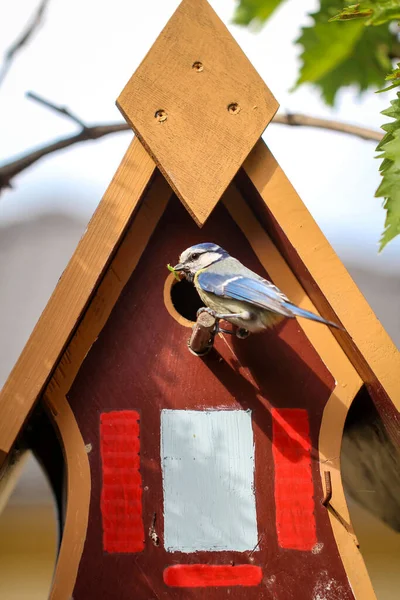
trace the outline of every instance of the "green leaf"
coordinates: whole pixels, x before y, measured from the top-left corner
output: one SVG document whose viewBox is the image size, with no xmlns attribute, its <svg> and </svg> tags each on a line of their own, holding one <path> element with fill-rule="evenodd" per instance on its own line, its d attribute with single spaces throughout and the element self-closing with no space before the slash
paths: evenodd
<svg viewBox="0 0 400 600">
<path fill-rule="evenodd" d="M 380 93 L 385 92 L 400 86 L 400 63 L 398 63 L 397 68 L 394 68 L 392 72 L 388 75 L 386 76 L 385 80 L 389 81 L 393 81 L 392 85 L 388 86 L 388 87 L 378 91 L 377 93 Z"/>
<path fill-rule="evenodd" d="M 394 80 L 398 82 L 399 85 L 400 83 L 400 63 L 398 63 L 396 68 L 393 69 L 392 73 L 391 73 L 385 77 L 386 80 Z"/>
<path fill-rule="evenodd" d="M 400 124 L 400 92 L 398 92 L 395 100 L 391 101 L 391 107 L 381 113 L 395 120 L 382 126 L 386 134 L 377 147 L 377 151 L 381 152 L 380 156 L 383 160 L 380 166 L 380 170 L 382 177 L 382 181 L 375 195 L 384 198 L 383 206 L 387 213 L 385 224 L 385 228 L 380 241 L 380 251 L 384 248 L 387 243 L 395 237 L 400 234 Z"/>
<path fill-rule="evenodd" d="M 372 8 L 363 4 L 363 5 L 358 4 L 354 4 L 349 6 L 342 9 L 340 13 L 339 13 L 333 17 L 331 17 L 330 21 L 339 21 L 337 20 L 344 21 L 351 20 L 359 18 L 363 18 L 371 16 L 374 12 Z"/>
<path fill-rule="evenodd" d="M 370 28 L 364 28 L 362 35 L 353 49 L 352 54 L 332 71 L 315 83 L 320 90 L 324 99 L 327 104 L 334 105 L 336 95 L 340 89 L 350 86 L 355 87 L 359 93 L 371 88 L 379 89 L 383 85 L 384 79 L 391 66 L 391 61 L 389 57 L 395 39 L 386 26 Z"/>
<path fill-rule="evenodd" d="M 320 10 L 312 15 L 313 25 L 302 29 L 302 34 L 296 42 L 303 46 L 303 51 L 301 56 L 303 63 L 296 87 L 307 82 L 312 83 L 321 90 L 323 97 L 328 104 L 333 105 L 337 93 L 341 88 L 352 85 L 356 87 L 360 92 L 372 87 L 379 88 L 391 66 L 390 54 L 396 41 L 395 35 L 390 32 L 387 24 L 377 27 L 364 27 L 363 20 L 356 20 L 345 22 L 330 22 L 331 17 L 338 13 L 345 5 L 344 0 L 321 0 Z"/>
<path fill-rule="evenodd" d="M 297 42 L 304 48 L 301 57 L 303 63 L 296 86 L 308 82 L 316 82 L 329 73 L 351 55 L 354 47 L 363 33 L 363 22 L 355 21 L 347 23 L 330 23 L 329 20 L 343 4 L 341 0 L 321 0 L 321 5 L 319 11 L 310 15 L 313 20 L 313 26 L 302 28 L 302 33 Z"/>
<path fill-rule="evenodd" d="M 344 7 L 338 14 L 331 18 L 332 22 L 334 20 L 346 21 L 352 19 L 363 19 L 367 18 L 365 25 L 378 25 L 400 19 L 400 0 L 369 0 L 369 1 Z"/>
<path fill-rule="evenodd" d="M 253 22 L 260 24 L 265 23 L 280 4 L 286 0 L 240 0 L 239 4 L 236 9 L 234 16 L 234 23 L 242 25 L 248 25 Z"/>
</svg>

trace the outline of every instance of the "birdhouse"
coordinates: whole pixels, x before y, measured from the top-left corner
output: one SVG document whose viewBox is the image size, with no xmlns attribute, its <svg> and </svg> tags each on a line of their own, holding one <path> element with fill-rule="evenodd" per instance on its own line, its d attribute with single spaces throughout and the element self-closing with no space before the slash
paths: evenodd
<svg viewBox="0 0 400 600">
<path fill-rule="evenodd" d="M 40 406 L 57 433 L 65 464 L 64 502 L 60 501 L 62 534 L 50 600 L 190 598 L 370 600 L 375 597 L 351 524 L 341 482 L 340 450 L 343 425 L 350 405 L 358 394 L 370 395 L 394 441 L 399 441 L 400 363 L 398 352 L 260 136 L 279 105 L 206 0 L 184 0 L 118 98 L 118 106 L 136 135 L 0 395 L 0 451 L 5 468 L 28 423 L 33 431 Z M 195 322 L 202 301 L 189 281 L 176 279 L 165 266 L 176 263 L 183 249 L 201 242 L 213 242 L 280 288 L 293 303 L 339 324 L 343 329 L 333 329 L 308 320 L 285 319 L 275 328 L 243 339 L 217 331 L 208 354 L 199 351 L 206 325 Z M 42 456 L 60 456 L 51 427 L 41 429 Z"/>
</svg>

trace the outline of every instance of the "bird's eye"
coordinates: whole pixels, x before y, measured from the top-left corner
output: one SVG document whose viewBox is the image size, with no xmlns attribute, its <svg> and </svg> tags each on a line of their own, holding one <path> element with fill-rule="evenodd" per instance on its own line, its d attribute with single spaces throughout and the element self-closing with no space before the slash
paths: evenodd
<svg viewBox="0 0 400 600">
<path fill-rule="evenodd" d="M 197 260 L 199 258 L 199 254 L 198 253 L 194 253 L 193 255 L 192 253 L 192 260 Z"/>
</svg>

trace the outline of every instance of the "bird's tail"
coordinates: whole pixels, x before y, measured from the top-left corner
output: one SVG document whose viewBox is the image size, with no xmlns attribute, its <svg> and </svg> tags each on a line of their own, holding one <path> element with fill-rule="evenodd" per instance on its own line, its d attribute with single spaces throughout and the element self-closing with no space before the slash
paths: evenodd
<svg viewBox="0 0 400 600">
<path fill-rule="evenodd" d="M 319 322 L 337 329 L 343 330 L 343 327 L 333 322 L 327 320 L 322 317 L 311 312 L 300 308 L 288 302 L 285 302 L 284 305 L 287 308 L 293 313 L 293 316 L 303 317 L 314 321 Z"/>
</svg>

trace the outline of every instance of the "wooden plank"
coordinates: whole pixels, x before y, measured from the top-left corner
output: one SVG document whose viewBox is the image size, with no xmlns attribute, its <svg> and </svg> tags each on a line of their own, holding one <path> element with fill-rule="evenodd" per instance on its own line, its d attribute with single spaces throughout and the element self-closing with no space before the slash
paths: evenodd
<svg viewBox="0 0 400 600">
<path fill-rule="evenodd" d="M 139 137 L 178 196 L 199 225 L 203 224 L 278 108 L 276 100 L 229 32 L 206 0 L 183 0 L 147 55 L 119 97 L 117 103 L 124 116 Z"/>
<path fill-rule="evenodd" d="M 343 325 L 348 333 L 334 332 L 336 337 L 362 378 L 375 391 L 375 397 L 382 394 L 381 386 L 398 411 L 400 407 L 400 354 L 338 257 L 324 236 L 286 176 L 264 142 L 260 140 L 244 164 L 244 169 L 268 210 L 302 263 L 304 272 L 296 271 L 302 284 L 318 308 L 327 303 L 330 313 L 325 313 L 329 319 L 336 316 Z"/>
<path fill-rule="evenodd" d="M 144 191 L 155 171 L 155 165 L 136 137 L 132 142 L 121 164 L 89 224 L 87 229 L 40 318 L 21 355 L 0 394 L 0 455 L 8 453 L 25 420 L 46 383 L 87 304 L 118 243 L 122 237 Z"/>
</svg>

